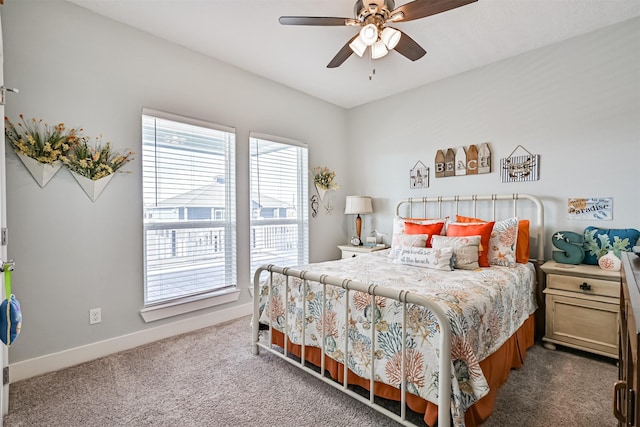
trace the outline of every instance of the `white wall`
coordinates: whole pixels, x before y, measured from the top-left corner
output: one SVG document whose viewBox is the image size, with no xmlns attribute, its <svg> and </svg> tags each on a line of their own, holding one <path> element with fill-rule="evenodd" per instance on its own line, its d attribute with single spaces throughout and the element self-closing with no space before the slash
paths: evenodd
<svg viewBox="0 0 640 427">
<path fill-rule="evenodd" d="M 83 127 L 88 135 L 102 134 L 118 148 L 132 148 L 138 155 L 125 169 L 133 173 L 116 176 L 93 204 L 66 169 L 61 170 L 43 190 L 39 187 L 9 148 L 7 158 L 7 190 L 9 241 L 9 256 L 15 260 L 14 289 L 22 305 L 24 319 L 21 337 L 10 349 L 11 364 L 200 315 L 203 311 L 146 325 L 139 314 L 143 301 L 142 214 L 141 191 L 141 110 L 143 106 L 235 127 L 237 132 L 238 281 L 242 291 L 238 305 L 249 303 L 249 256 L 248 137 L 251 130 L 307 142 L 310 166 L 328 165 L 343 177 L 346 170 L 346 117 L 343 109 L 117 23 L 65 2 L 8 0 L 0 9 L 4 26 L 6 85 L 20 89 L 20 95 L 10 94 L 5 114 L 16 121 L 18 114 Z M 310 221 L 311 261 L 320 261 L 340 256 L 336 245 L 344 241 L 344 215 L 320 215 Z M 102 307 L 102 324 L 89 326 L 88 309 Z M 346 185 L 333 196 L 337 211 L 344 208 Z M 229 308 L 227 304 L 204 312 Z"/>
<path fill-rule="evenodd" d="M 640 228 L 640 18 L 546 47 L 370 104 L 349 111 L 349 158 L 357 158 L 349 178 L 353 190 L 373 195 L 376 212 L 367 226 L 391 232 L 391 220 L 395 203 L 402 198 L 447 195 L 530 193 L 541 197 L 545 203 L 546 229 L 546 259 L 551 256 L 550 236 L 554 231 L 565 230 L 581 232 L 590 224 L 610 228 Z M 493 172 L 486 175 L 434 178 L 434 160 L 437 149 L 489 142 L 493 151 Z M 519 144 L 540 157 L 540 180 L 520 183 L 501 183 L 498 168 L 500 159 L 508 156 Z M 566 220 L 567 197 L 613 197 L 613 221 Z M 431 169 L 431 186 L 427 189 L 409 190 L 409 171 L 419 159 Z M 430 61 L 428 54 L 422 61 Z"/>
</svg>

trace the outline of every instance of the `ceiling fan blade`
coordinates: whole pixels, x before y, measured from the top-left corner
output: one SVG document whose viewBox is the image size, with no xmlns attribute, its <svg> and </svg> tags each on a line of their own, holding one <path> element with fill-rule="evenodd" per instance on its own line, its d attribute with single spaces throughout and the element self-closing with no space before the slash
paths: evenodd
<svg viewBox="0 0 640 427">
<path fill-rule="evenodd" d="M 416 0 L 403 5 L 391 12 L 391 17 L 401 12 L 404 16 L 402 18 L 398 18 L 395 22 L 400 22 L 413 20 L 422 18 L 440 13 L 466 5 L 478 1 L 476 0 Z"/>
<path fill-rule="evenodd" d="M 350 46 L 349 46 L 352 41 L 359 35 L 357 34 L 347 42 L 338 52 L 330 62 L 327 66 L 327 68 L 334 68 L 338 67 L 345 61 L 346 61 L 353 52 Z"/>
<path fill-rule="evenodd" d="M 398 43 L 395 47 L 394 50 L 411 60 L 414 61 L 418 60 L 426 54 L 426 51 L 416 42 L 410 37 L 406 33 L 402 32 L 402 34 Z"/>
<path fill-rule="evenodd" d="M 327 17 L 313 17 L 291 16 L 281 16 L 279 19 L 280 24 L 285 25 L 298 25 L 321 26 L 340 26 L 349 25 L 346 23 L 354 20 L 351 18 Z"/>
</svg>

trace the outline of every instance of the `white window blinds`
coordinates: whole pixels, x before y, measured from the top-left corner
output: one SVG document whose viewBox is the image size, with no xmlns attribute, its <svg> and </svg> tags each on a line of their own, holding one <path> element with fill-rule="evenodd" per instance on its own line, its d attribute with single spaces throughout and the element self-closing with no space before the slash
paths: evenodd
<svg viewBox="0 0 640 427">
<path fill-rule="evenodd" d="M 144 236 L 145 289 L 144 296 L 145 307 L 236 286 L 236 230 L 234 166 L 235 162 L 235 133 L 234 129 L 160 112 L 145 109 L 142 116 Z"/>
<path fill-rule="evenodd" d="M 250 233 L 251 265 L 252 273 L 263 264 L 275 264 L 283 266 L 292 266 L 308 262 L 309 243 L 308 238 L 308 150 L 304 144 L 280 138 L 252 133 L 250 137 L 250 152 L 251 228 Z"/>
</svg>

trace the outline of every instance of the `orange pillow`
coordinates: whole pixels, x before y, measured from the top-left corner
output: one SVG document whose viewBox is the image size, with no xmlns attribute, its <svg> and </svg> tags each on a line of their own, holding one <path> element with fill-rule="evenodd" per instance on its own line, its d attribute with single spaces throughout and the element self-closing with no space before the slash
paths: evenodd
<svg viewBox="0 0 640 427">
<path fill-rule="evenodd" d="M 518 225 L 518 233 L 516 247 L 516 262 L 527 264 L 530 258 L 530 232 L 529 234 L 530 220 L 519 220 Z"/>
<path fill-rule="evenodd" d="M 516 247 L 516 262 L 525 264 L 528 263 L 530 256 L 530 235 L 529 231 L 530 225 L 530 220 L 519 220 L 518 225 L 518 233 Z M 461 223 L 478 222 L 487 222 L 481 219 L 456 215 L 456 221 Z"/>
<path fill-rule="evenodd" d="M 445 222 L 440 222 L 429 224 L 422 224 L 405 221 L 405 225 L 404 234 L 428 234 L 429 236 L 427 240 L 426 247 L 431 248 L 431 237 L 434 235 L 440 235 L 444 226 Z"/>
<path fill-rule="evenodd" d="M 489 243 L 494 224 L 494 222 L 484 222 L 482 223 L 452 223 L 448 225 L 446 233 L 447 236 L 472 236 L 477 235 L 481 236 L 481 245 L 479 249 L 478 262 L 480 267 L 489 267 L 488 255 Z"/>
</svg>

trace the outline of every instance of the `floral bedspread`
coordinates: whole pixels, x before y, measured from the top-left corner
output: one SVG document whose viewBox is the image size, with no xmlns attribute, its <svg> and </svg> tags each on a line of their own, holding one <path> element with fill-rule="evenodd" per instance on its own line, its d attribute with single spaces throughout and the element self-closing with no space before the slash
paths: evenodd
<svg viewBox="0 0 640 427">
<path fill-rule="evenodd" d="M 452 413 L 455 426 L 464 426 L 464 411 L 488 393 L 489 387 L 478 363 L 494 352 L 513 334 L 536 309 L 535 294 L 535 274 L 532 264 L 519 264 L 515 267 L 501 267 L 497 266 L 470 271 L 466 270 L 442 271 L 393 263 L 386 255 L 388 251 L 378 251 L 371 254 L 335 261 L 298 266 L 295 270 L 304 270 L 413 292 L 436 300 L 449 317 L 452 330 L 452 360 L 454 376 L 452 380 Z M 375 310 L 371 310 L 371 297 L 367 294 L 353 291 L 349 292 L 351 308 L 348 325 L 345 325 L 344 304 L 345 289 L 327 286 L 326 313 L 322 316 L 322 284 L 307 281 L 305 330 L 305 344 L 321 347 L 323 323 L 325 331 L 325 353 L 340 363 L 345 363 L 344 350 L 345 333 L 349 335 L 350 345 L 346 363 L 351 370 L 363 378 L 370 379 L 371 329 L 373 320 L 376 331 L 375 344 L 375 380 L 400 388 L 401 380 L 401 347 L 402 303 L 376 296 Z M 438 400 L 438 351 L 439 327 L 433 315 L 422 307 L 409 305 L 407 316 L 407 359 L 408 391 L 434 403 Z M 274 274 L 271 299 L 268 285 L 262 288 L 260 299 L 261 322 L 268 323 L 271 317 L 275 329 L 283 331 L 287 315 L 289 341 L 301 345 L 303 330 L 303 280 L 289 278 L 288 300 L 285 304 L 284 276 Z"/>
</svg>

